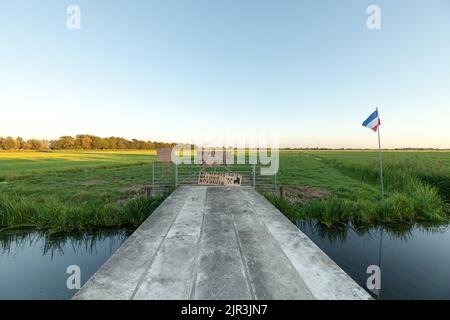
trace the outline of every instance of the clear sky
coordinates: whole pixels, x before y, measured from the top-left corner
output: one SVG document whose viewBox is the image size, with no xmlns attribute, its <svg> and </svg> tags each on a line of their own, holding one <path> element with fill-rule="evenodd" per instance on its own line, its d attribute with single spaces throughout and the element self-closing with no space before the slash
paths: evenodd
<svg viewBox="0 0 450 320">
<path fill-rule="evenodd" d="M 169 141 L 187 141 L 196 126 L 201 126 L 207 135 L 226 130 L 239 133 L 247 129 L 278 129 L 282 146 L 377 147 L 376 134 L 360 125 L 376 107 L 380 107 L 382 143 L 386 147 L 450 147 L 450 0 L 411 1 L 405 0 L 280 1 L 248 0 L 153 0 L 139 1 L 73 0 L 69 1 L 47 0 L 0 0 L 0 136 L 51 138 L 78 133 Z M 366 9 L 371 3 L 381 7 L 382 30 L 368 31 Z M 66 29 L 67 6 L 76 3 L 81 9 L 81 30 Z"/>
</svg>

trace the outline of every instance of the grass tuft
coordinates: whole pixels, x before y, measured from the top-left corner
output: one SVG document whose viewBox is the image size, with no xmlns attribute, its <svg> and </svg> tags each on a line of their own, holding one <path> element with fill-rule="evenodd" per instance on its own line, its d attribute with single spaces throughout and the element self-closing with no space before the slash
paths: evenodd
<svg viewBox="0 0 450 320">
<path fill-rule="evenodd" d="M 333 226 L 351 223 L 358 226 L 373 225 L 380 223 L 404 223 L 411 224 L 419 221 L 446 222 L 450 220 L 449 204 L 445 201 L 447 192 L 447 176 L 443 175 L 438 179 L 437 173 L 433 172 L 434 179 L 426 178 L 419 167 L 411 162 L 389 162 L 384 168 L 384 178 L 386 194 L 383 200 L 378 192 L 372 195 L 354 190 L 351 195 L 346 196 L 342 194 L 338 196 L 334 195 L 326 198 L 312 200 L 305 203 L 297 204 L 290 203 L 287 199 L 282 199 L 273 195 L 265 195 L 269 200 L 292 221 L 316 220 L 327 226 Z M 336 169 L 343 174 L 363 183 L 376 187 L 379 183 L 379 168 L 375 165 L 365 165 L 333 159 L 321 159 L 330 167 Z M 430 183 L 430 181 L 437 181 L 440 183 Z"/>
<path fill-rule="evenodd" d="M 46 198 L 44 201 L 38 202 L 25 198 L 0 195 L 0 229 L 10 226 L 21 225 L 33 226 L 39 228 L 46 229 L 50 229 L 54 231 L 79 231 L 104 227 L 139 226 L 159 205 L 163 201 L 164 197 L 156 197 L 152 198 L 140 197 L 135 198 L 122 205 L 107 203 L 106 204 L 100 201 L 76 205 L 68 205 L 53 197 Z"/>
</svg>

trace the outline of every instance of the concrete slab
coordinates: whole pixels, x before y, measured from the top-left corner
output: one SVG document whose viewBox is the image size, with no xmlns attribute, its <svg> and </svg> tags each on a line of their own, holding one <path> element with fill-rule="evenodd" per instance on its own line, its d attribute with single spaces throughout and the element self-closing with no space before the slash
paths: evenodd
<svg viewBox="0 0 450 320">
<path fill-rule="evenodd" d="M 266 226 L 273 237 L 279 244 L 285 254 L 292 263 L 315 298 L 322 300 L 349 300 L 353 299 L 360 300 L 372 299 L 370 295 L 362 288 L 349 276 L 302 232 L 261 195 L 255 192 L 242 192 L 242 196 L 247 198 L 249 202 L 255 208 L 255 212 L 260 219 Z"/>
<path fill-rule="evenodd" d="M 186 194 L 185 202 L 168 232 L 166 237 L 153 262 L 146 272 L 141 282 L 139 283 L 135 293 L 132 297 L 134 299 L 189 299 L 194 283 L 195 259 L 202 225 L 204 205 L 206 198 L 206 187 L 199 187 Z"/>
<path fill-rule="evenodd" d="M 360 287 L 303 233 L 254 189 L 247 187 L 222 187 L 184 186 L 178 188 L 136 231 L 81 289 L 74 299 L 370 299 L 370 295 Z"/>
<path fill-rule="evenodd" d="M 207 198 L 203 229 L 200 244 L 199 261 L 197 271 L 195 288 L 192 299 L 250 299 L 254 298 L 249 287 L 241 254 L 239 249 L 239 245 L 231 215 L 227 213 L 227 207 L 226 188 L 221 189 L 217 188 L 209 188 L 207 194 Z"/>
</svg>

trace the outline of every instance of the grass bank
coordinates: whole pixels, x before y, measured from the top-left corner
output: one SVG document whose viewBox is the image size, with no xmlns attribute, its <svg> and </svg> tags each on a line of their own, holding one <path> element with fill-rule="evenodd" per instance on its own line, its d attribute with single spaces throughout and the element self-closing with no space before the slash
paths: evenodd
<svg viewBox="0 0 450 320">
<path fill-rule="evenodd" d="M 34 227 L 42 229 L 48 229 L 51 231 L 79 231 L 98 228 L 109 227 L 136 226 L 140 225 L 153 211 L 163 201 L 163 197 L 148 198 L 143 196 L 132 199 L 121 205 L 99 201 L 91 201 L 86 203 L 74 204 L 69 205 L 55 197 L 50 197 L 41 202 L 36 202 L 28 198 L 0 195 L 0 231 L 3 229 L 22 227 Z"/>
<path fill-rule="evenodd" d="M 144 186 L 149 184 L 151 177 L 151 163 L 154 157 L 154 152 L 129 151 L 75 152 L 29 152 L 0 152 L 0 175 L 7 178 L 0 182 L 0 229 L 28 226 L 59 231 L 77 231 L 107 227 L 136 226 L 142 223 L 161 202 L 164 198 L 147 198 L 144 194 Z"/>
<path fill-rule="evenodd" d="M 348 224 L 359 225 L 372 225 L 380 223 L 404 223 L 408 224 L 427 221 L 440 222 L 447 222 L 450 216 L 448 200 L 449 190 L 449 180 L 448 167 L 441 161 L 437 163 L 424 155 L 423 162 L 413 158 L 399 159 L 397 154 L 388 156 L 384 170 L 384 178 L 386 189 L 385 197 L 381 198 L 379 188 L 379 172 L 376 161 L 372 158 L 373 154 L 360 152 L 356 157 L 355 153 L 318 152 L 314 153 L 292 153 L 289 157 L 293 158 L 297 157 L 297 170 L 307 172 L 306 177 L 298 180 L 292 179 L 295 175 L 281 172 L 281 181 L 289 184 L 294 181 L 300 184 L 314 185 L 326 191 L 324 197 L 296 203 L 287 198 L 282 199 L 274 195 L 267 195 L 270 201 L 293 221 L 314 219 L 327 226 L 335 226 Z M 292 177 L 284 180 L 283 176 Z"/>
</svg>

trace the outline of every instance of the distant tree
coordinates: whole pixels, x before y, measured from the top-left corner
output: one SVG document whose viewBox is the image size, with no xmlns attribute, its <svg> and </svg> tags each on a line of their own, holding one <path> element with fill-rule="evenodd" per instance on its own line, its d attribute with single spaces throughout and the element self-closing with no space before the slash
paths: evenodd
<svg viewBox="0 0 450 320">
<path fill-rule="evenodd" d="M 45 139 L 39 141 L 41 141 L 41 146 L 42 144 L 41 149 L 44 150 L 48 150 L 49 148 L 49 141 Z"/>
<path fill-rule="evenodd" d="M 122 137 L 113 137 L 103 138 L 91 135 L 84 135 L 68 136 L 62 136 L 58 139 L 50 141 L 44 140 L 32 139 L 25 141 L 20 137 L 13 139 L 12 137 L 0 138 L 0 150 L 24 149 L 37 150 L 49 149 L 56 150 L 78 149 L 89 150 L 103 150 L 107 149 L 116 150 L 128 150 L 132 149 L 137 150 L 152 150 L 158 148 L 166 148 L 175 146 L 175 143 L 169 143 L 146 141 L 136 139 L 128 140 Z"/>
<path fill-rule="evenodd" d="M 93 150 L 99 150 L 103 149 L 102 138 L 95 136 L 90 136 L 91 138 L 92 143 L 91 145 Z"/>
<path fill-rule="evenodd" d="M 51 140 L 49 143 L 49 148 L 53 150 L 58 150 L 63 149 L 60 146 L 60 140 Z"/>
<path fill-rule="evenodd" d="M 22 139 L 24 138 L 18 137 L 16 139 L 16 148 L 22 150 L 26 148 L 26 142 Z"/>
<path fill-rule="evenodd" d="M 91 137 L 86 135 L 87 136 L 83 136 L 81 143 L 82 149 L 87 150 L 91 150 L 92 148 L 92 141 Z"/>
<path fill-rule="evenodd" d="M 27 140 L 27 149 L 34 150 L 38 150 L 42 149 L 43 145 L 41 140 L 33 139 L 29 139 L 31 140 Z"/>
<path fill-rule="evenodd" d="M 73 137 L 69 136 L 63 136 L 56 140 L 52 140 L 50 143 L 50 149 L 58 150 L 73 149 L 74 149 L 74 147 L 75 141 Z"/>
<path fill-rule="evenodd" d="M 90 136 L 88 135 L 78 135 L 75 137 L 74 148 L 77 149 L 81 149 L 88 150 L 92 149 L 92 140 Z"/>
<path fill-rule="evenodd" d="M 61 149 L 74 149 L 75 147 L 75 140 L 73 137 L 69 136 L 63 136 L 59 138 L 60 146 Z"/>
<path fill-rule="evenodd" d="M 117 138 L 117 149 L 123 150 L 125 149 L 129 149 L 129 143 L 126 139 L 122 138 Z"/>
<path fill-rule="evenodd" d="M 139 141 L 139 150 L 148 150 L 149 148 L 148 144 L 146 143 L 148 142 L 143 141 Z"/>
<path fill-rule="evenodd" d="M 130 146 L 131 146 L 131 149 L 135 149 L 136 150 L 140 149 L 140 141 L 136 139 L 132 139 Z"/>
<path fill-rule="evenodd" d="M 99 149 L 104 150 L 111 148 L 109 146 L 109 142 L 107 138 L 101 138 L 99 146 Z"/>
<path fill-rule="evenodd" d="M 74 144 L 74 149 L 82 149 L 82 135 L 77 135 L 76 137 L 75 135 Z"/>
<path fill-rule="evenodd" d="M 114 137 L 108 137 L 110 138 L 106 138 L 108 146 L 108 149 L 117 149 L 117 139 Z"/>
<path fill-rule="evenodd" d="M 27 139 L 26 147 L 27 149 L 34 150 L 46 150 L 48 149 L 50 144 L 49 141 L 45 140 L 32 139 L 28 140 Z"/>
<path fill-rule="evenodd" d="M 15 139 L 9 136 L 5 138 L 2 144 L 4 150 L 11 150 L 16 149 L 16 144 Z"/>
</svg>

